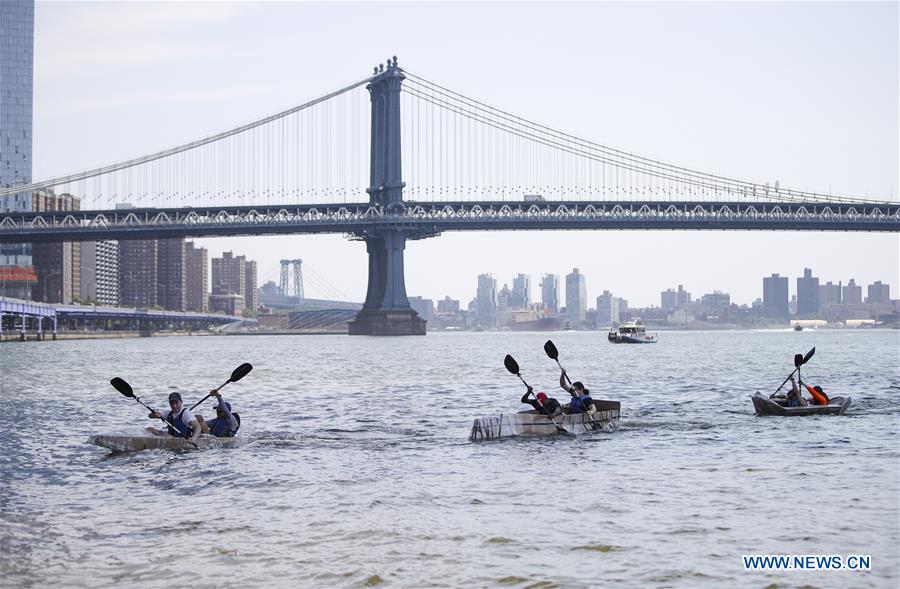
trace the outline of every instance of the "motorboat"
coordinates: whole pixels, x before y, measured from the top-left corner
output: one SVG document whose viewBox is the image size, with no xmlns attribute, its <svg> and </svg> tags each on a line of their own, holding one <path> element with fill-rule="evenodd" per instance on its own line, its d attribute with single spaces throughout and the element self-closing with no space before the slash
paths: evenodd
<svg viewBox="0 0 900 589">
<path fill-rule="evenodd" d="M 612 343 L 621 343 L 636 344 L 655 343 L 658 341 L 656 335 L 648 335 L 639 317 L 634 320 L 621 325 L 616 329 L 611 330 L 608 334 L 608 340 Z"/>
</svg>

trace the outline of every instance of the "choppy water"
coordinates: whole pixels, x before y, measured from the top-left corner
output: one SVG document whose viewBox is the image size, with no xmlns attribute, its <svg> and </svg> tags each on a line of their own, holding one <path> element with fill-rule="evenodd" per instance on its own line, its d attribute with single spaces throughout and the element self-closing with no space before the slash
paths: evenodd
<svg viewBox="0 0 900 589">
<path fill-rule="evenodd" d="M 2 510 L 0 514 L 0 586 L 135 587 L 364 587 L 682 587 L 896 587 L 900 578 L 900 450 L 900 333 L 888 331 L 808 331 L 800 332 L 663 333 L 657 346 L 615 346 L 601 333 L 434 333 L 423 338 L 277 337 L 190 337 L 15 344 L 1 346 L 0 443 Z M 177 388 L 189 404 L 223 381 L 242 361 L 255 364 L 251 375 L 222 391 L 244 418 L 245 443 L 241 448 L 192 452 L 150 451 L 116 456 L 84 442 L 90 433 L 139 430 L 149 424 L 145 410 L 107 385 L 111 376 L 123 376 L 148 405 L 164 407 L 167 394 Z M 598 397 L 622 401 L 621 430 L 573 438 L 519 439 L 474 443 L 466 441 L 474 416 L 521 410 L 522 385 L 502 367 L 504 354 L 512 353 L 528 381 L 562 398 L 556 366 L 541 350 L 548 335 L 557 344 L 564 365 Z M 756 418 L 749 397 L 755 389 L 770 393 L 792 367 L 792 356 L 817 346 L 803 379 L 854 399 L 847 417 Z M 745 572 L 741 554 L 871 554 L 871 572 Z"/>
</svg>

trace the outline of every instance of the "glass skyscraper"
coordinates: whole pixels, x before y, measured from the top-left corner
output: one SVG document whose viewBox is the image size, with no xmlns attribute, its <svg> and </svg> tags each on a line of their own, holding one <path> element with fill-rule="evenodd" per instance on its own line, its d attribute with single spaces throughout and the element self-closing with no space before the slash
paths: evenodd
<svg viewBox="0 0 900 589">
<path fill-rule="evenodd" d="M 1 0 L 0 5 L 0 189 L 32 182 L 33 65 L 34 43 L 34 0 Z M 0 266 L 32 266 L 32 261 L 30 244 L 4 244 L 0 250 Z M 32 211 L 31 193 L 24 192 L 0 197 L 0 211 Z"/>
</svg>

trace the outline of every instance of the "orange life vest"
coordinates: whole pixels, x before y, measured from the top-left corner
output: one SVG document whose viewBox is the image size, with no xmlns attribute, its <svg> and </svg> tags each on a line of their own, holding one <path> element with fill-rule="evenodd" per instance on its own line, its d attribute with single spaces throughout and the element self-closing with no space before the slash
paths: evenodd
<svg viewBox="0 0 900 589">
<path fill-rule="evenodd" d="M 828 398 L 821 389 L 820 387 L 816 388 L 811 387 L 804 383 L 805 387 L 815 400 L 815 403 L 819 405 L 826 405 L 830 402 Z"/>
</svg>

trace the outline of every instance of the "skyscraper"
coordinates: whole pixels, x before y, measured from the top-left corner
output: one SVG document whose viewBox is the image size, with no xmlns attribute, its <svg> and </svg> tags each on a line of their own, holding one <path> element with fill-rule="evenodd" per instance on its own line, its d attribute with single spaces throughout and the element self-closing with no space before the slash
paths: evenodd
<svg viewBox="0 0 900 589">
<path fill-rule="evenodd" d="M 782 277 L 777 274 L 773 274 L 769 277 L 763 277 L 763 307 L 771 316 L 785 318 L 789 317 L 789 308 L 788 277 Z"/>
<path fill-rule="evenodd" d="M 567 316 L 573 327 L 584 320 L 586 316 L 587 305 L 585 276 L 579 272 L 579 268 L 573 268 L 573 272 L 566 276 L 566 310 Z"/>
<path fill-rule="evenodd" d="M 244 266 L 245 284 L 244 293 L 245 311 L 256 311 L 258 307 L 258 303 L 257 262 L 253 260 L 244 260 Z M 238 257 L 244 259 L 243 255 Z"/>
<path fill-rule="evenodd" d="M 231 251 L 223 253 L 221 258 L 213 258 L 211 263 L 212 265 L 212 277 L 211 284 L 213 292 L 219 294 L 236 294 L 244 296 L 246 287 L 246 268 L 244 256 L 235 257 Z"/>
<path fill-rule="evenodd" d="M 890 284 L 884 284 L 880 281 L 876 281 L 876 282 L 868 286 L 868 296 L 867 303 L 885 303 L 890 301 Z"/>
<path fill-rule="evenodd" d="M 509 309 L 525 309 L 531 306 L 530 275 L 518 274 L 513 278 L 513 286 L 510 294 L 509 305 Z"/>
<path fill-rule="evenodd" d="M 4 188 L 31 183 L 32 179 L 33 66 L 34 32 L 34 0 L 2 0 L 0 4 L 0 187 Z M 0 249 L 0 267 L 8 268 L 3 274 L 34 276 L 31 244 L 1 244 Z M 24 192 L 0 197 L 0 211 L 33 211 L 30 193 Z M 0 295 L 19 296 L 27 293 L 27 286 L 20 285 L 6 293 L 5 281 L 0 281 Z M 21 267 L 18 271 L 11 267 Z"/>
<path fill-rule="evenodd" d="M 803 277 L 797 277 L 797 315 L 801 317 L 817 314 L 820 310 L 819 285 L 819 281 L 818 277 L 813 277 L 811 269 L 805 267 Z"/>
<path fill-rule="evenodd" d="M 182 311 L 186 310 L 186 280 L 187 270 L 185 242 L 184 238 L 158 240 L 158 257 L 157 284 L 159 305 L 168 310 Z"/>
<path fill-rule="evenodd" d="M 158 302 L 157 291 L 158 253 L 158 240 L 122 240 L 119 244 L 119 297 L 121 306 L 140 308 L 147 308 L 157 306 Z"/>
<path fill-rule="evenodd" d="M 541 285 L 542 303 L 545 309 L 549 314 L 554 315 L 558 314 L 559 310 L 559 276 L 554 274 L 545 274 L 541 280 Z"/>
<path fill-rule="evenodd" d="M 82 242 L 80 261 L 81 268 L 80 297 L 83 301 L 95 301 L 101 305 L 114 306 L 119 305 L 118 264 L 118 241 L 99 241 L 97 242 Z"/>
<path fill-rule="evenodd" d="M 204 248 L 196 248 L 194 242 L 185 242 L 186 269 L 186 310 L 205 313 L 209 311 L 208 251 Z"/>
<path fill-rule="evenodd" d="M 660 308 L 664 311 L 671 311 L 684 305 L 691 302 L 691 294 L 683 289 L 683 285 L 679 284 L 677 292 L 671 288 L 661 292 L 661 303 Z"/>
<path fill-rule="evenodd" d="M 842 286 L 840 282 L 836 285 L 830 281 L 825 284 L 819 286 L 820 298 L 820 306 L 835 304 L 840 304 L 842 300 Z"/>
<path fill-rule="evenodd" d="M 491 274 L 483 274 L 478 276 L 478 281 L 475 312 L 477 324 L 485 328 L 492 328 L 496 326 L 497 303 L 497 296 L 496 281 Z"/>
<path fill-rule="evenodd" d="M 852 277 L 842 290 L 842 302 L 846 304 L 862 304 L 862 289 L 861 285 L 856 285 L 855 281 Z"/>
<path fill-rule="evenodd" d="M 614 296 L 608 291 L 604 290 L 602 294 L 596 298 L 596 304 L 597 313 L 596 326 L 599 328 L 609 328 L 617 326 L 621 321 L 620 317 L 621 315 L 620 302 L 623 300 Z"/>
</svg>

